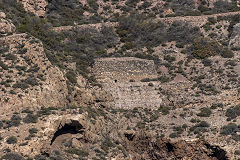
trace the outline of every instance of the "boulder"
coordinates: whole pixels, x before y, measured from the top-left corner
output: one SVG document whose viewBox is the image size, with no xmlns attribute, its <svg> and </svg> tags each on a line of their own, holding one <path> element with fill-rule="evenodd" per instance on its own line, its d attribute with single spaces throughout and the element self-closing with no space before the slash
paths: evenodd
<svg viewBox="0 0 240 160">
<path fill-rule="evenodd" d="M 16 28 L 12 23 L 10 20 L 5 19 L 6 17 L 5 13 L 4 12 L 0 12 L 0 36 L 1 34 L 3 35 L 15 32 Z"/>
<path fill-rule="evenodd" d="M 240 47 L 240 23 L 236 23 L 238 24 L 234 25 L 233 30 L 229 43 L 229 47 L 238 48 Z"/>
</svg>

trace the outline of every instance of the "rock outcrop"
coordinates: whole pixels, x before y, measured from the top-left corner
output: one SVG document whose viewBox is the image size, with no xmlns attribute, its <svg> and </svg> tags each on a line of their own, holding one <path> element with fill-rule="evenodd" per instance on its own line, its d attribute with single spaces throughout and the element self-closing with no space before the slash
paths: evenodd
<svg viewBox="0 0 240 160">
<path fill-rule="evenodd" d="M 128 138 L 127 148 L 132 156 L 132 159 L 136 160 L 145 159 L 153 159 L 164 160 L 169 159 L 196 160 L 202 160 L 200 159 L 209 160 L 227 160 L 229 159 L 225 151 L 219 147 L 217 146 L 212 146 L 206 142 L 201 140 L 188 141 L 180 140 L 182 141 L 172 142 L 165 138 L 163 138 L 158 140 L 154 140 L 150 137 L 141 132 L 140 134 L 132 135 L 133 138 L 131 139 Z"/>
<path fill-rule="evenodd" d="M 40 17 L 44 17 L 45 16 L 46 8 L 47 4 L 48 4 L 47 0 L 18 0 L 23 6 L 26 11 L 31 12 Z"/>
<path fill-rule="evenodd" d="M 66 102 L 66 97 L 68 93 L 67 88 L 66 82 L 62 72 L 58 68 L 53 66 L 49 61 L 45 55 L 42 43 L 38 40 L 25 34 L 14 34 L 11 36 L 4 37 L 0 39 L 1 49 L 1 64 L 0 69 L 2 89 L 0 92 L 0 113 L 8 113 L 22 110 L 28 108 L 53 107 L 53 106 L 57 107 L 64 106 Z"/>
<path fill-rule="evenodd" d="M 238 48 L 240 45 L 240 23 L 236 23 L 238 24 L 234 25 L 232 34 L 229 42 L 229 46 L 231 47 Z"/>
<path fill-rule="evenodd" d="M 9 34 L 15 32 L 16 27 L 12 24 L 10 20 L 6 19 L 6 16 L 4 12 L 0 12 L 0 35 L 4 35 Z"/>
</svg>

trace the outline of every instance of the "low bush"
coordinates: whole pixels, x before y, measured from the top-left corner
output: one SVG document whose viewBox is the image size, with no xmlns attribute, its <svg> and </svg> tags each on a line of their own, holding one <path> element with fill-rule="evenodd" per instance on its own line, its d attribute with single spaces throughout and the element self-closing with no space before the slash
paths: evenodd
<svg viewBox="0 0 240 160">
<path fill-rule="evenodd" d="M 38 131 L 39 130 L 35 128 L 31 128 L 30 130 L 29 128 L 29 133 L 32 134 L 36 134 Z"/>
<path fill-rule="evenodd" d="M 238 11 L 239 9 L 238 5 L 237 7 L 237 3 L 236 1 L 228 2 L 230 1 L 218 0 L 220 1 L 216 1 L 214 4 L 213 10 L 212 8 L 213 13 L 220 13 L 229 12 Z"/>
<path fill-rule="evenodd" d="M 30 113 L 28 113 L 24 119 L 23 117 L 23 122 L 26 123 L 37 123 L 38 119 L 39 118 L 35 115 Z"/>
<path fill-rule="evenodd" d="M 24 158 L 20 155 L 19 154 L 10 152 L 11 153 L 7 153 L 1 157 L 1 159 L 8 160 L 24 160 Z"/>
<path fill-rule="evenodd" d="M 128 43 L 131 42 L 133 47 L 144 47 L 144 46 L 148 47 L 152 47 L 157 46 L 163 42 L 165 41 L 166 31 L 166 26 L 161 22 L 156 22 L 158 23 L 153 22 L 150 18 L 143 14 L 130 14 L 129 16 L 125 16 L 120 18 L 119 21 L 119 25 L 116 30 L 122 42 Z"/>
<path fill-rule="evenodd" d="M 5 70 L 8 70 L 8 67 L 5 63 L 0 60 L 0 67 Z"/>
<path fill-rule="evenodd" d="M 111 148 L 115 146 L 114 144 L 109 137 L 107 137 L 103 140 L 105 141 L 102 141 L 101 146 L 102 149 L 106 152 Z"/>
<path fill-rule="evenodd" d="M 207 128 L 211 126 L 205 121 L 202 121 L 193 126 L 189 129 L 191 131 L 195 133 L 193 134 L 200 134 L 204 132 L 207 132 Z"/>
<path fill-rule="evenodd" d="M 238 126 L 234 123 L 229 123 L 228 125 L 224 125 L 220 130 L 220 134 L 225 135 L 229 135 L 236 134 L 237 131 L 239 131 Z"/>
<path fill-rule="evenodd" d="M 165 106 L 160 106 L 158 110 L 160 112 L 164 115 L 165 115 L 169 114 L 170 108 Z"/>
<path fill-rule="evenodd" d="M 192 55 L 196 58 L 203 59 L 213 56 L 218 55 L 220 55 L 225 58 L 230 58 L 234 56 L 233 52 L 228 49 L 224 47 L 219 43 L 216 41 L 212 40 L 208 38 L 204 38 L 203 37 L 196 39 L 191 46 L 187 48 L 188 53 Z"/>
<path fill-rule="evenodd" d="M 186 44 L 191 44 L 195 38 L 200 37 L 202 34 L 199 27 L 195 27 L 190 24 L 190 23 L 179 21 L 174 21 L 171 26 L 167 29 L 166 40 L 170 42 L 172 41 L 176 41 L 177 43 Z"/>
<path fill-rule="evenodd" d="M 203 65 L 207 67 L 207 66 L 211 66 L 212 65 L 212 61 L 209 59 L 206 58 L 202 60 Z"/>
<path fill-rule="evenodd" d="M 66 73 L 66 75 L 67 79 L 73 84 L 76 84 L 77 83 L 77 79 L 76 74 L 72 71 L 70 71 Z"/>
<path fill-rule="evenodd" d="M 206 107 L 204 107 L 200 109 L 200 113 L 197 114 L 197 116 L 202 117 L 209 117 L 212 113 L 211 109 Z"/>
<path fill-rule="evenodd" d="M 227 109 L 225 114 L 228 118 L 233 119 L 239 116 L 240 116 L 240 105 L 238 105 Z"/>
<path fill-rule="evenodd" d="M 11 136 L 5 141 L 9 144 L 13 144 L 17 143 L 17 138 L 15 136 Z"/>
<path fill-rule="evenodd" d="M 176 138 L 182 136 L 175 132 L 172 133 L 168 136 L 171 138 Z"/>
<path fill-rule="evenodd" d="M 15 115 L 15 113 L 11 118 L 11 120 L 6 122 L 7 123 L 7 127 L 10 127 L 15 126 L 15 127 L 19 126 L 22 119 L 19 115 Z"/>
<path fill-rule="evenodd" d="M 145 78 L 140 80 L 142 82 L 150 82 L 152 80 L 149 78 Z"/>
<path fill-rule="evenodd" d="M 15 85 L 14 83 L 12 87 L 15 88 L 21 88 L 23 90 L 27 89 L 28 87 L 29 89 L 29 85 L 24 82 L 18 82 L 20 81 L 16 82 Z"/>
</svg>

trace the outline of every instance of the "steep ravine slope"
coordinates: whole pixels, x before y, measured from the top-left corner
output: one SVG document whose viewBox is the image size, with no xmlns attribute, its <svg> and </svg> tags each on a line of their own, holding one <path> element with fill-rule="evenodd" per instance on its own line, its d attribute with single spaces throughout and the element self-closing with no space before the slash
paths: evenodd
<svg viewBox="0 0 240 160">
<path fill-rule="evenodd" d="M 75 0 L 67 1 L 18 1 L 24 6 L 18 5 L 13 1 L 0 0 L 1 5 L 4 1 L 7 6 L 0 6 L 7 14 L 0 12 L 0 45 L 0 88 L 0 158 L 5 159 L 92 159 L 96 160 L 101 159 L 209 159 L 238 159 L 240 154 L 239 148 L 239 115 L 239 49 L 237 48 L 239 33 L 238 25 L 234 25 L 239 21 L 238 3 L 234 1 L 225 2 L 211 1 L 175 1 L 155 1 L 151 4 L 140 1 L 79 1 Z M 22 7 L 27 11 L 33 12 L 37 17 L 24 11 Z M 223 4 L 228 7 L 223 8 L 218 4 Z"/>
</svg>

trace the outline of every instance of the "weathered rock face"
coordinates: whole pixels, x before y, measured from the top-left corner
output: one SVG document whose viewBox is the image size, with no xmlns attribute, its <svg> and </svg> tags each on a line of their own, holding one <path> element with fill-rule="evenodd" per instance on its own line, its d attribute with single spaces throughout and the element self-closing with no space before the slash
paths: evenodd
<svg viewBox="0 0 240 160">
<path fill-rule="evenodd" d="M 6 19 L 6 17 L 5 13 L 1 12 L 0 13 L 0 35 L 3 35 L 15 32 L 16 27 L 15 29 L 15 27 L 11 22 L 11 21 Z"/>
<path fill-rule="evenodd" d="M 47 0 L 18 0 L 21 4 L 22 2 L 22 4 L 26 11 L 27 11 L 31 12 L 40 17 L 44 17 L 45 16 L 46 8 L 47 4 L 48 4 Z"/>
<path fill-rule="evenodd" d="M 78 139 L 86 139 L 89 141 L 93 141 L 99 139 L 98 135 L 95 134 L 91 131 L 96 129 L 95 128 L 88 120 L 86 114 L 79 114 L 75 115 L 71 114 L 67 114 L 63 116 L 57 116 L 59 115 L 54 116 L 50 116 L 47 121 L 44 125 L 45 130 L 43 132 L 45 136 L 44 140 L 43 142 L 39 141 L 39 143 L 43 146 L 39 149 L 43 152 L 48 153 L 61 146 L 62 141 L 66 138 L 69 139 L 77 138 Z"/>
<path fill-rule="evenodd" d="M 109 93 L 111 93 L 114 99 L 114 106 L 118 108 L 131 109 L 140 107 L 144 108 L 155 109 L 159 108 L 162 101 L 161 97 L 157 90 L 155 90 L 155 87 L 151 86 L 148 85 L 148 83 L 140 82 L 120 82 L 118 83 L 113 83 L 103 84 L 103 88 Z"/>
<path fill-rule="evenodd" d="M 0 132 L 5 139 L 2 141 L 5 141 L 9 136 L 9 135 L 18 137 L 18 143 L 13 145 L 14 144 L 1 143 L 0 148 L 0 155 L 4 154 L 3 153 L 5 148 L 11 149 L 11 151 L 32 157 L 38 154 L 43 153 L 49 153 L 60 146 L 61 146 L 62 140 L 67 139 L 71 139 L 75 138 L 82 139 L 87 139 L 87 141 L 93 141 L 99 138 L 93 131 L 97 129 L 89 122 L 87 118 L 87 114 L 75 114 L 67 113 L 64 115 L 50 115 L 39 120 L 37 124 L 23 124 L 17 127 L 12 127 L 11 130 L 7 130 L 3 132 Z M 27 141 L 26 137 L 29 135 L 28 130 L 31 128 L 36 128 L 38 131 L 37 136 L 28 139 L 28 143 L 24 145 L 18 145 Z"/>
<path fill-rule="evenodd" d="M 239 23 L 235 25 L 234 24 L 233 32 L 230 39 L 229 44 L 230 47 L 237 47 L 237 49 L 240 45 L 240 23 Z"/>
<path fill-rule="evenodd" d="M 0 113 L 6 113 L 12 111 L 17 111 L 21 110 L 25 108 L 44 107 L 57 107 L 64 106 L 66 102 L 67 91 L 67 87 L 65 79 L 62 72 L 58 68 L 51 65 L 46 56 L 41 42 L 38 40 L 25 34 L 14 34 L 14 35 L 1 38 L 0 40 L 2 52 L 1 55 L 1 65 L 0 70 L 2 85 L 0 93 Z"/>
<path fill-rule="evenodd" d="M 225 160 L 229 159 L 225 151 L 220 148 L 216 146 L 212 146 L 206 142 L 204 141 L 199 140 L 193 141 L 183 141 L 183 140 L 175 142 L 172 142 L 167 139 L 163 138 L 158 140 L 154 140 L 150 137 L 146 135 L 143 133 L 138 133 L 136 134 L 125 134 L 128 140 L 126 148 L 130 153 L 132 157 L 132 159 L 138 160 L 143 159 L 155 159 L 162 160 L 169 159 L 174 159 L 193 160 L 191 159 L 200 160 L 202 159 L 207 160 Z"/>
</svg>

